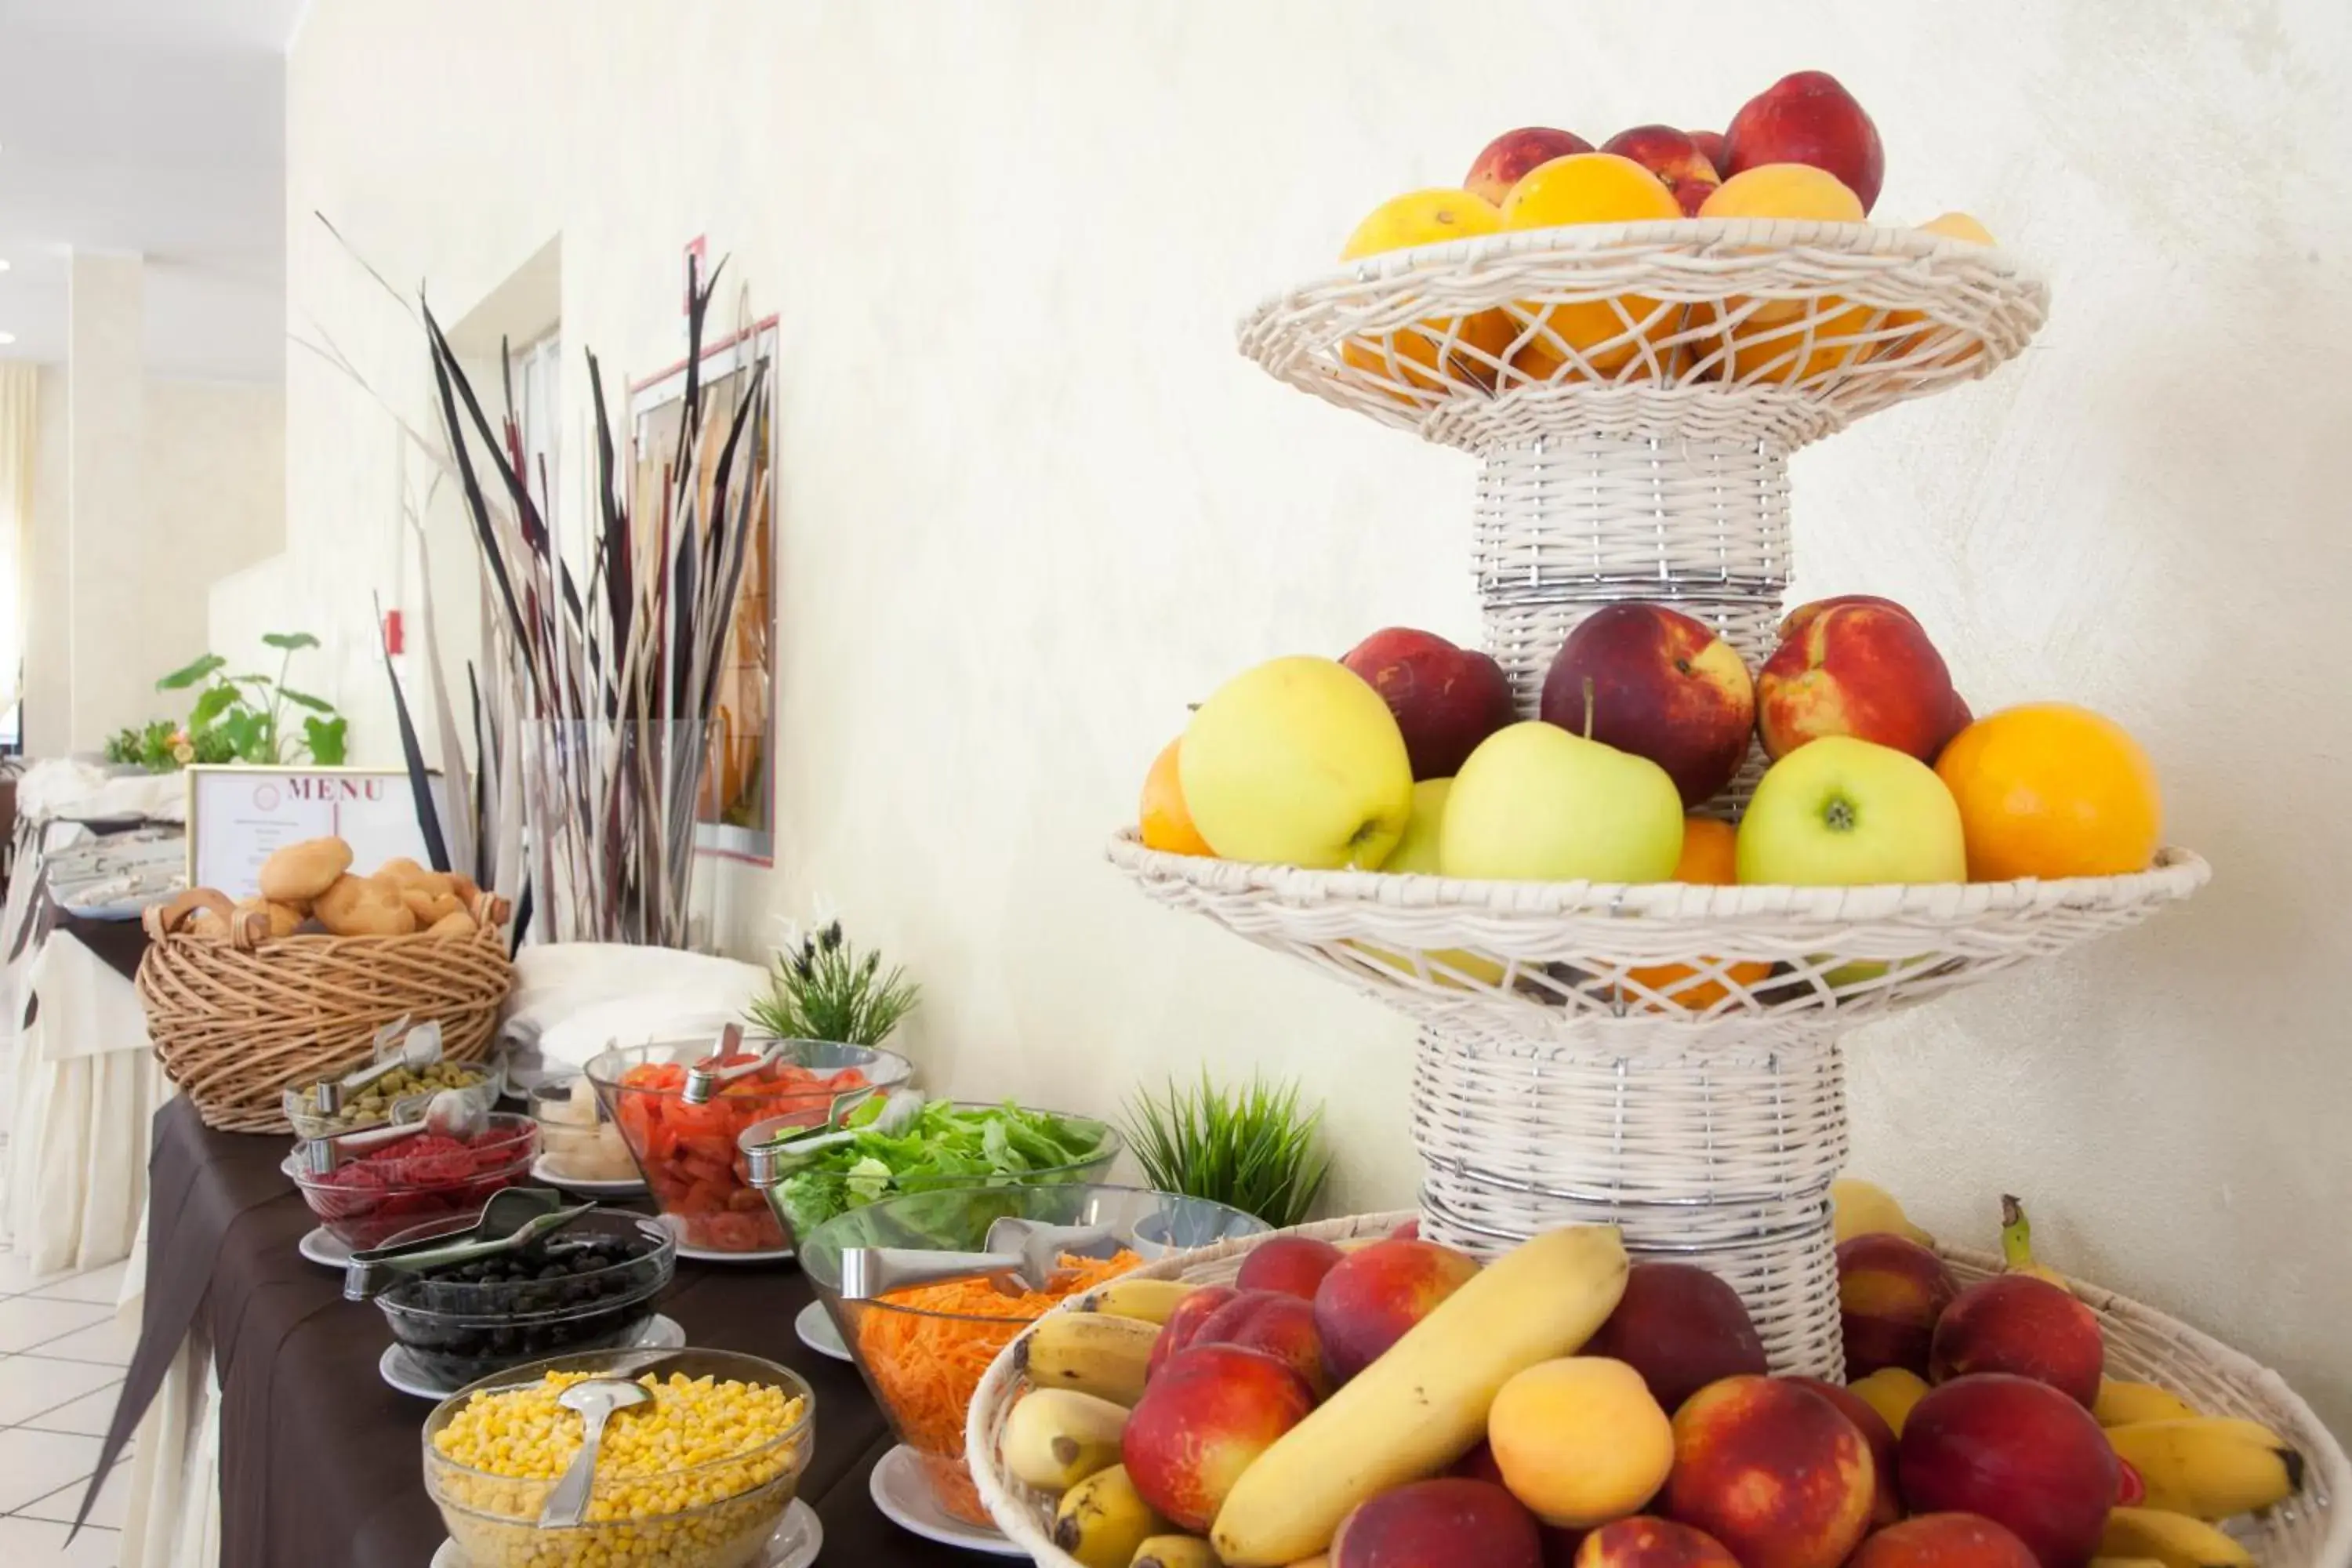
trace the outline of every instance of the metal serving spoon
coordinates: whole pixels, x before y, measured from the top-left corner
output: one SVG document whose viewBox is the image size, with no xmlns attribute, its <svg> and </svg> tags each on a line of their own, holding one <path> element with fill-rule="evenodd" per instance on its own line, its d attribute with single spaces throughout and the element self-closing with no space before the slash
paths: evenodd
<svg viewBox="0 0 2352 1568">
<path fill-rule="evenodd" d="M 641 1384 L 615 1378 L 595 1378 L 572 1384 L 558 1394 L 556 1403 L 583 1415 L 583 1442 L 578 1454 L 546 1499 L 538 1520 L 540 1529 L 565 1529 L 581 1525 L 591 1500 L 595 1466 L 605 1428 L 612 1415 L 618 1410 L 652 1402 L 654 1394 Z"/>
</svg>

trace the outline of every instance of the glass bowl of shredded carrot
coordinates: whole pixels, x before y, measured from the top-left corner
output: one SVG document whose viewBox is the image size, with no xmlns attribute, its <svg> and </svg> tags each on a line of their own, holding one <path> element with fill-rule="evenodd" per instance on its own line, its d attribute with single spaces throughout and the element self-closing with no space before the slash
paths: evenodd
<svg viewBox="0 0 2352 1568">
<path fill-rule="evenodd" d="M 1074 1184 L 910 1193 L 846 1211 L 802 1238 L 800 1259 L 899 1442 L 914 1452 L 943 1510 L 978 1527 L 993 1529 L 964 1462 L 964 1427 L 971 1400 L 992 1361 L 1029 1324 L 1059 1302 L 1176 1248 L 1260 1233 L 1268 1227 L 1254 1216 L 1213 1202 L 1126 1187 Z M 1045 1291 L 1003 1289 L 985 1278 L 912 1287 L 870 1300 L 843 1299 L 841 1253 L 864 1247 L 932 1251 L 979 1251 L 993 1221 L 1009 1215 L 1045 1224 L 1105 1227 L 1108 1238 L 1062 1258 L 1063 1268 Z"/>
</svg>

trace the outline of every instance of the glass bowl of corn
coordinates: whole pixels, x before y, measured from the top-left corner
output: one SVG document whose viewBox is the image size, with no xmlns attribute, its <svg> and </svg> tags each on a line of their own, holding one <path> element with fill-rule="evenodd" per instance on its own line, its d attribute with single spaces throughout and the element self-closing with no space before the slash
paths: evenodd
<svg viewBox="0 0 2352 1568">
<path fill-rule="evenodd" d="M 436 1408 L 423 1430 L 425 1486 L 467 1568 L 572 1568 L 622 1562 L 642 1568 L 745 1568 L 757 1561 L 795 1492 L 814 1446 L 814 1394 L 789 1368 L 753 1356 L 719 1350 L 625 1351 L 560 1357 L 509 1370 L 469 1385 Z M 541 1529 L 537 1522 L 546 1499 L 579 1449 L 583 1418 L 555 1402 L 562 1387 L 589 1377 L 624 1377 L 646 1384 L 654 1399 L 615 1414 L 605 1434 L 585 1521 L 575 1528 Z"/>
</svg>

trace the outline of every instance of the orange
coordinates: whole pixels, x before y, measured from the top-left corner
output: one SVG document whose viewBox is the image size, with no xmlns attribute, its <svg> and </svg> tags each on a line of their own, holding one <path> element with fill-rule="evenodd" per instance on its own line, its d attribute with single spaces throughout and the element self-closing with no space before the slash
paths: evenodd
<svg viewBox="0 0 2352 1568">
<path fill-rule="evenodd" d="M 1682 854 L 1671 880 L 1694 884 L 1728 886 L 1736 883 L 1737 829 L 1729 823 L 1692 816 L 1685 820 Z M 1688 1011 L 1705 1011 L 1727 994 L 1727 985 L 1714 979 L 1690 984 L 1699 971 L 1688 965 L 1668 964 L 1630 969 L 1626 978 L 1666 997 L 1675 1005 Z M 1743 986 L 1751 986 L 1769 975 L 1771 964 L 1762 962 L 1740 962 L 1728 965 L 1728 973 Z"/>
<path fill-rule="evenodd" d="M 1154 761 L 1145 781 L 1139 809 L 1139 835 L 1146 847 L 1185 855 L 1212 856 L 1213 852 L 1195 827 L 1183 797 L 1179 776 L 1180 737 L 1171 741 Z"/>
<path fill-rule="evenodd" d="M 1512 354 L 1511 366 L 1517 374 L 1537 384 L 1586 379 L 1587 368 L 1594 377 L 1614 377 L 1633 363 L 1645 341 L 1653 344 L 1679 330 L 1684 311 L 1646 296 L 1626 295 L 1580 301 L 1519 300 L 1515 312 L 1541 329 Z M 1531 170 L 1514 185 L 1502 206 L 1501 220 L 1505 229 L 1538 229 L 1577 225 L 1679 219 L 1683 213 L 1675 196 L 1652 171 L 1630 159 L 1612 153 L 1591 153 L 1562 156 Z"/>
<path fill-rule="evenodd" d="M 2139 746 L 2123 728 L 2097 713 L 2068 703 L 2037 703 L 2012 708 L 1975 721 L 1947 744 L 1935 767 L 1959 805 L 1970 880 L 2120 875 L 2143 871 L 2149 865 L 2161 838 L 2161 803 L 2156 772 Z"/>
<path fill-rule="evenodd" d="M 1349 366 L 1390 384 L 1380 388 L 1388 395 L 1412 405 L 1467 384 L 1491 391 L 1498 365 L 1515 332 L 1507 313 L 1492 309 L 1465 317 L 1431 317 L 1378 339 L 1350 338 L 1341 345 L 1341 358 Z M 1492 203 L 1462 189 L 1438 188 L 1408 193 L 1384 203 L 1361 222 L 1344 245 L 1340 259 L 1349 261 L 1389 251 L 1493 234 L 1502 227 L 1501 213 Z"/>
</svg>

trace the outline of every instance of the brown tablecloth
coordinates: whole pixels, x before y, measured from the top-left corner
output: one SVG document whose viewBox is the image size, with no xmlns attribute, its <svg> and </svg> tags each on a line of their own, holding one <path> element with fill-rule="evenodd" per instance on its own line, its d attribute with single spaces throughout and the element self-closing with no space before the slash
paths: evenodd
<svg viewBox="0 0 2352 1568">
<path fill-rule="evenodd" d="M 376 1364 L 391 1336 L 375 1308 L 341 1300 L 340 1276 L 300 1258 L 295 1246 L 315 1220 L 278 1168 L 288 1140 L 209 1131 L 185 1100 L 173 1100 L 155 1117 L 147 1287 L 142 1336 L 109 1438 L 110 1458 L 130 1436 L 193 1322 L 208 1331 L 222 1385 L 223 1563 L 236 1568 L 425 1568 L 445 1534 L 422 1484 L 419 1442 L 428 1405 L 383 1384 Z M 866 1478 L 891 1442 L 882 1417 L 853 1368 L 805 1349 L 792 1324 L 812 1291 L 796 1267 L 730 1268 L 683 1261 L 662 1306 L 697 1345 L 753 1352 L 793 1367 L 816 1391 L 817 1447 L 800 1493 L 821 1516 L 826 1535 L 821 1563 L 846 1568 L 969 1568 L 982 1559 L 906 1534 L 873 1508 Z"/>
</svg>

